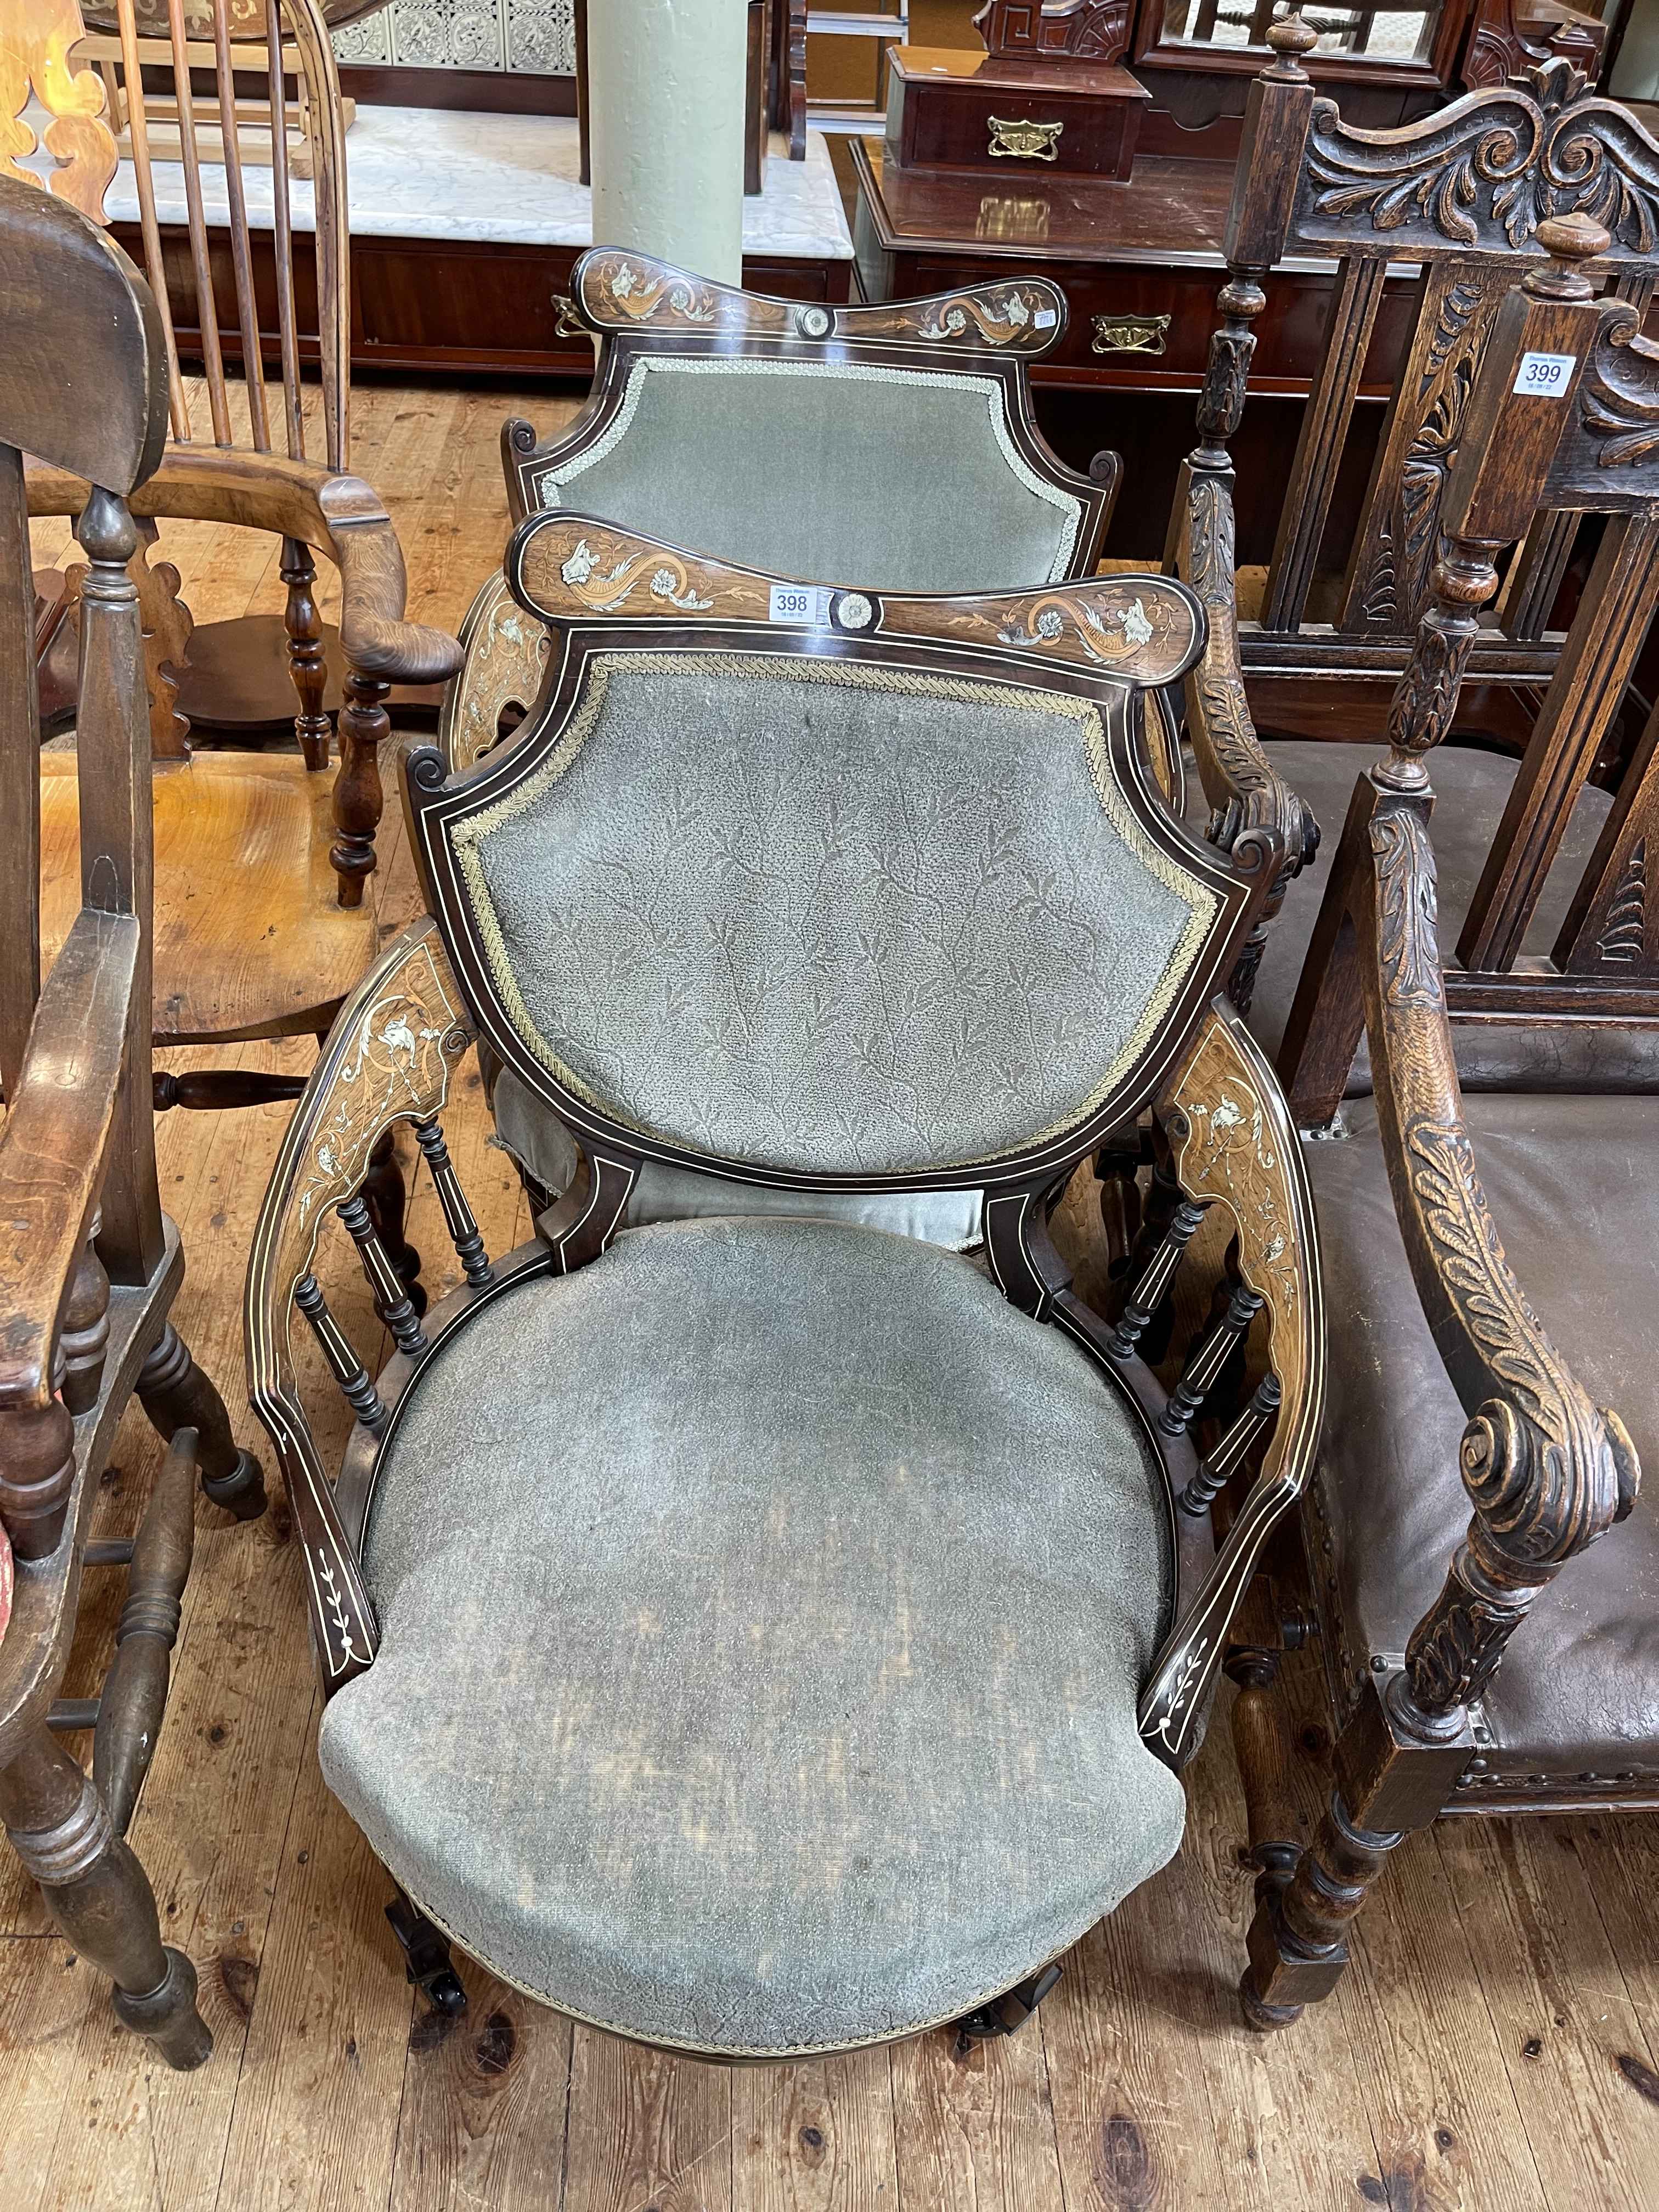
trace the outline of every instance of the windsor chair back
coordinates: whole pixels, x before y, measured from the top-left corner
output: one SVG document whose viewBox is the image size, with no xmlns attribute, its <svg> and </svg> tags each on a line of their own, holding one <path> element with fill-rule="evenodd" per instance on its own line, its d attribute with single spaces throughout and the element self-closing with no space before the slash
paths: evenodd
<svg viewBox="0 0 1659 2212">
<path fill-rule="evenodd" d="M 508 586 L 553 639 L 548 681 L 516 739 L 459 771 L 435 749 L 410 757 L 404 795 L 432 914 L 386 953 L 344 1012 L 286 1142 L 260 1218 L 246 1293 L 251 1395 L 280 1450 L 311 1575 L 326 1776 L 408 1894 L 397 1916 L 417 1959 L 449 1960 L 441 1925 L 542 1999 L 636 2038 L 720 2056 L 773 2058 L 897 2038 L 942 2019 L 1003 2033 L 1054 1984 L 1053 1958 L 1175 1848 L 1182 1814 L 1173 1774 L 1197 1744 L 1224 1623 L 1313 1449 L 1323 1387 L 1318 1263 L 1293 1135 L 1247 1031 L 1217 995 L 1278 864 L 1266 840 L 1251 871 L 1188 836 L 1152 772 L 1145 705 L 1202 650 L 1202 609 L 1168 579 L 1104 577 L 1000 595 L 927 598 L 864 586 L 803 595 L 785 580 L 634 538 L 591 516 L 548 510 L 526 520 L 508 550 Z M 397 1358 L 374 1378 L 335 1322 L 318 1281 L 319 1237 L 337 1212 L 383 1299 L 393 1284 L 357 1193 L 375 1139 L 395 1119 L 415 1121 L 467 1279 L 426 1322 L 392 1308 Z M 454 1181 L 439 1116 L 475 1035 L 583 1140 L 583 1173 L 520 1251 L 491 1260 Z M 1046 1232 L 1048 1206 L 1083 1158 L 1146 1108 L 1163 1117 L 1180 1200 L 1111 1323 L 1081 1303 Z M 1163 1393 L 1137 1350 L 1210 1203 L 1237 1229 L 1237 1291 Z M 990 1278 L 957 1254 L 825 1211 L 836 1198 L 943 1189 L 982 1201 Z M 298 1311 L 360 1418 L 337 1486 L 319 1462 L 289 1348 Z M 1191 1425 L 1256 1315 L 1268 1314 L 1271 1382 L 1201 1462 Z M 622 1226 L 646 1164 L 691 1170 L 733 1195 L 695 1219 Z M 1216 1550 L 1207 1508 L 1223 1480 L 1261 1455 L 1246 1506 Z M 1019 1621 L 1018 1668 L 987 1667 L 969 1620 Z M 1024 1579 L 1029 1547 L 1082 1566 L 1063 1603 Z M 627 1602 L 649 1633 L 613 1635 L 622 1562 L 662 1561 Z M 622 1735 L 665 1787 L 613 1793 Z M 792 1218 L 749 1210 L 744 1185 L 796 1194 Z M 983 1881 L 945 1876 L 969 1820 Z M 977 1747 L 996 1746 L 1030 1781 L 997 1786 Z M 896 1665 L 894 1635 L 963 1663 Z M 595 1653 L 611 1687 L 575 1681 Z M 860 1789 L 823 1786 L 845 1757 Z"/>
<path fill-rule="evenodd" d="M 443 633 L 404 621 L 405 570 L 392 521 L 372 489 L 349 473 L 349 251 L 338 78 L 319 0 L 262 0 L 263 48 L 249 43 L 246 0 L 167 0 L 142 19 L 147 33 L 163 17 L 178 162 L 160 161 L 149 143 L 156 47 L 141 35 L 137 0 L 114 0 L 118 75 L 131 144 L 131 181 L 163 339 L 170 434 L 157 466 L 133 496 L 144 550 L 134 566 L 146 639 L 160 896 L 156 909 L 155 1038 L 159 1045 L 324 1033 L 374 949 L 375 921 L 365 897 L 384 801 L 378 755 L 391 725 L 384 705 L 393 682 L 439 682 L 458 665 L 459 647 Z M 178 697 L 195 625 L 178 598 L 178 571 L 146 557 L 158 520 L 174 517 L 265 529 L 280 538 L 288 597 L 283 643 L 297 700 L 300 757 L 193 751 Z M 116 161 L 100 78 L 68 65 L 80 19 L 71 0 L 37 11 L 30 0 L 0 0 L 0 50 L 30 61 L 7 89 L 19 108 L 27 82 L 48 86 L 64 113 L 46 133 L 45 152 L 76 157 L 46 182 L 103 208 Z M 261 59 L 276 112 L 291 74 L 301 80 L 311 153 L 307 185 L 292 178 L 284 131 L 274 131 L 258 193 L 270 196 L 276 331 L 262 322 L 254 172 L 243 161 L 235 111 L 235 73 Z M 56 943 L 73 919 L 77 759 L 57 752 L 42 761 L 46 933 Z M 294 1097 L 297 1081 L 255 1071 L 157 1076 L 156 1104 L 211 1109 Z M 325 708 L 326 647 L 315 592 L 317 553 L 335 562 L 341 581 L 340 640 L 347 665 L 337 772 L 329 776 L 333 733 Z M 297 254 L 309 199 L 316 267 L 322 429 L 307 427 Z M 42 459 L 26 477 L 31 514 L 78 515 L 88 497 L 85 480 Z M 207 70 L 216 90 L 222 166 L 203 160 L 191 77 Z M 390 1238 L 408 1269 L 416 1264 L 400 1234 L 401 1185 L 389 1160 L 377 1191 Z M 179 357 L 185 343 L 201 348 L 209 424 L 198 436 Z M 228 266 L 242 374 L 240 392 L 229 377 L 219 325 Z M 170 290 L 193 301 L 194 332 L 169 304 Z M 239 653 L 258 653 L 257 635 L 238 639 Z"/>
<path fill-rule="evenodd" d="M 235 1446 L 224 1407 L 167 1319 L 184 1270 L 177 1231 L 160 1206 L 150 1095 L 150 796 L 136 590 L 126 570 L 137 539 L 130 501 L 159 463 L 166 427 L 167 375 L 162 325 L 150 294 L 120 249 L 64 202 L 0 177 L 0 804 L 8 830 L 0 876 L 0 1074 L 7 1109 L 0 1145 L 0 1548 L 23 1564 L 0 1635 L 0 1820 L 75 1952 L 114 1982 L 116 2011 L 177 2068 L 199 2064 L 210 2049 L 190 1959 L 161 1942 L 155 1896 L 124 1837 L 155 1746 L 191 1547 L 196 1470 L 210 1498 L 246 1519 L 265 1505 L 258 1463 Z M 42 973 L 40 805 L 24 448 L 91 483 L 77 532 L 90 563 L 82 596 L 78 910 Z M 118 1422 L 135 1393 L 170 1449 L 135 1540 L 88 1553 L 91 1520 Z M 56 1700 L 73 1640 L 83 1567 L 126 1565 L 129 1593 L 102 1697 L 82 1706 Z M 89 1778 L 58 1741 L 80 1730 L 94 1735 Z"/>
</svg>

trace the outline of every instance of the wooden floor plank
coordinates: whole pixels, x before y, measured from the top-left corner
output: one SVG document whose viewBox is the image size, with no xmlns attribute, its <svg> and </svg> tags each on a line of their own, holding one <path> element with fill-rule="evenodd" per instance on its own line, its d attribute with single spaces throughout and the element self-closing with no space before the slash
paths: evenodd
<svg viewBox="0 0 1659 2212">
<path fill-rule="evenodd" d="M 468 2011 L 457 2021 L 418 2005 L 409 2041 L 388 2212 L 556 2212 L 562 2186 L 572 2036 L 571 2024 L 462 1961 L 470 1998 Z"/>
<path fill-rule="evenodd" d="M 893 2047 L 890 2057 L 900 2201 L 903 2212 L 1064 2212 L 1048 2056 L 1042 2031 L 1029 2026 L 1016 2036 L 988 2042 L 968 2042 L 951 2030 L 941 2030 Z"/>
<path fill-rule="evenodd" d="M 740 2069 L 732 2075 L 732 2212 L 894 2212 L 898 2200 L 895 2139 L 894 2087 L 888 2050 L 879 2047 L 817 2063 Z"/>
<path fill-rule="evenodd" d="M 728 2069 L 642 2048 L 579 2024 L 574 2032 L 564 2212 L 732 2212 L 732 2073 Z"/>
</svg>

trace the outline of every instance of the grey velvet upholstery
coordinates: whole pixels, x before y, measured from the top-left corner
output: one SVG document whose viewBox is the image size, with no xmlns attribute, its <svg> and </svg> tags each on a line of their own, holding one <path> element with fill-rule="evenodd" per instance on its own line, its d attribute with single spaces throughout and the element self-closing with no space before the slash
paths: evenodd
<svg viewBox="0 0 1659 2212">
<path fill-rule="evenodd" d="M 325 1778 L 407 1890 L 493 1971 L 559 2008 L 635 2036 L 726 2053 L 772 2053 L 880 2039 L 963 2012 L 1060 1952 L 1174 1853 L 1183 1829 L 1182 1785 L 1139 1740 L 1135 1704 L 1171 1603 L 1168 1493 L 1138 1415 L 1069 1338 L 1017 1312 L 970 1263 L 909 1239 L 834 1224 L 760 1219 L 674 1224 L 630 1232 L 571 1278 L 539 1277 L 489 1304 L 418 1372 L 371 1502 L 364 1565 L 384 1638 L 374 1666 L 328 1703 L 320 1740 Z"/>
<path fill-rule="evenodd" d="M 647 1160 L 635 1184 L 625 1214 L 626 1227 L 718 1215 L 781 1214 L 838 1220 L 920 1237 L 958 1252 L 982 1242 L 982 1193 L 973 1190 L 917 1191 L 899 1193 L 825 1192 L 772 1188 Z M 580 1156 L 577 1145 L 560 1118 L 540 1102 L 511 1068 L 502 1068 L 496 1079 L 491 1103 L 500 1144 L 550 1195 L 562 1195 L 574 1178 Z"/>
<path fill-rule="evenodd" d="M 635 1129 L 713 1158 L 795 1171 L 881 1176 L 997 1158 L 1075 1125 L 1121 1082 L 1199 956 L 1218 902 L 1201 880 L 1150 843 L 1111 781 L 1098 706 L 1064 694 L 838 660 L 685 651 L 596 655 L 575 716 L 550 759 L 514 793 L 450 830 L 498 987 L 522 1039 L 568 1089 Z"/>
<path fill-rule="evenodd" d="M 1058 580 L 1067 573 L 1083 512 L 1079 500 L 1035 473 L 1009 439 L 1003 386 L 995 377 L 853 365 L 654 357 L 635 362 L 618 415 L 594 446 L 536 480 L 540 505 L 572 507 L 665 542 L 790 577 L 912 592 L 957 592 L 1017 588 Z"/>
<path fill-rule="evenodd" d="M 1492 1030 L 1459 1023 L 1453 1032 L 1461 1082 L 1466 1091 L 1659 1091 L 1659 1033 L 1599 1020 L 1567 1026 Z M 1356 779 L 1376 757 L 1376 747 L 1285 739 L 1267 746 L 1272 762 L 1313 811 L 1324 835 L 1316 863 L 1293 883 L 1270 936 L 1256 984 L 1249 1024 L 1271 1058 L 1277 1054 Z M 1450 957 L 1493 842 L 1519 763 L 1511 759 L 1459 746 L 1442 746 L 1428 763 L 1437 797 L 1432 819 L 1442 946 Z M 1527 955 L 1548 955 L 1613 800 L 1609 793 L 1589 787 L 1581 793 L 1522 949 Z M 1368 1049 L 1362 1045 L 1349 1096 L 1368 1096 L 1371 1085 Z M 1204 809 L 1195 775 L 1189 778 L 1189 816 Z"/>
<path fill-rule="evenodd" d="M 1465 1101 L 1475 1159 L 1510 1263 L 1551 1337 L 1595 1404 L 1613 1407 L 1626 1423 L 1648 1477 L 1631 1517 L 1565 1567 L 1514 1636 L 1484 1703 L 1495 1741 L 1486 1757 L 1489 1774 L 1545 1774 L 1571 1785 L 1642 1771 L 1659 1780 L 1659 1424 L 1654 1332 L 1659 1291 L 1659 1101 L 1645 1097 L 1480 1095 Z M 1330 1334 L 1327 1416 L 1310 1525 L 1310 1553 L 1327 1595 L 1327 1658 L 1349 1698 L 1371 1652 L 1399 1651 L 1438 1589 L 1470 1515 L 1457 1464 L 1465 1418 L 1424 1320 L 1397 1227 L 1372 1100 L 1345 1106 L 1346 1139 L 1304 1146 L 1319 1216 Z"/>
</svg>

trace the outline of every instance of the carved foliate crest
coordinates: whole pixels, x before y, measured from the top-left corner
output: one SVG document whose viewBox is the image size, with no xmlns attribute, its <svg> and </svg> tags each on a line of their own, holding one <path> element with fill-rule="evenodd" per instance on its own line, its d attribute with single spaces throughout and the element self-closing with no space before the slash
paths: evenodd
<svg viewBox="0 0 1659 2212">
<path fill-rule="evenodd" d="M 1479 246 L 1489 251 L 1526 252 L 1545 218 L 1580 212 L 1606 227 L 1613 239 L 1615 258 L 1647 257 L 1659 241 L 1659 148 L 1624 108 L 1588 94 L 1586 78 L 1559 58 L 1529 71 L 1526 83 L 1479 91 L 1408 131 L 1370 132 L 1345 125 L 1334 100 L 1315 102 L 1291 243 L 1317 240 L 1358 247 L 1369 236 L 1395 247 Z"/>
</svg>

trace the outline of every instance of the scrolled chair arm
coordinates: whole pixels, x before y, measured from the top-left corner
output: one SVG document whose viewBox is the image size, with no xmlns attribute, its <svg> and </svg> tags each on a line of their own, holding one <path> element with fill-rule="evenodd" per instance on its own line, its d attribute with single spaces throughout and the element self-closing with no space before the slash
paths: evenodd
<svg viewBox="0 0 1659 2212">
<path fill-rule="evenodd" d="M 137 517 L 209 521 L 265 531 L 308 544 L 336 564 L 342 584 L 341 640 L 346 659 L 356 672 L 380 682 L 422 684 L 445 682 L 460 665 L 461 647 L 447 632 L 404 618 L 408 581 L 394 525 L 375 491 L 361 479 L 276 455 L 175 446 L 167 447 L 155 475 L 133 495 L 130 507 Z M 30 514 L 77 516 L 86 506 L 90 487 L 70 471 L 31 463 L 25 474 Z"/>
<path fill-rule="evenodd" d="M 1208 839 L 1238 860 L 1247 859 L 1268 835 L 1277 838 L 1283 857 L 1279 878 L 1236 971 L 1229 992 L 1242 1012 L 1248 1012 L 1267 933 L 1293 878 L 1311 863 L 1319 848 L 1320 826 L 1302 799 L 1272 765 L 1258 738 L 1247 697 L 1239 651 L 1236 589 L 1234 513 L 1230 471 L 1199 468 L 1189 462 L 1178 501 L 1171 565 L 1204 605 L 1209 623 L 1206 651 L 1187 681 L 1187 726 L 1203 790 L 1211 809 Z"/>
<path fill-rule="evenodd" d="M 1196 1748 L 1197 1731 L 1226 1647 L 1231 1625 L 1271 1530 L 1305 1488 L 1319 1438 L 1325 1398 L 1325 1329 L 1316 1224 L 1296 1133 L 1273 1073 L 1235 1008 L 1218 998 L 1166 1085 L 1157 1110 L 1170 1139 L 1172 1166 L 1182 1191 L 1195 1206 L 1221 1206 L 1234 1224 L 1247 1326 L 1255 1308 L 1266 1310 L 1270 1375 L 1218 1446 L 1181 1504 L 1182 1510 L 1200 1513 L 1271 1422 L 1273 1430 L 1258 1473 L 1194 1600 L 1158 1652 L 1139 1705 L 1142 1737 L 1177 1765 Z"/>
<path fill-rule="evenodd" d="M 337 1689 L 372 1663 L 377 1644 L 377 1625 L 296 1387 L 289 1334 L 297 1305 L 309 1322 L 347 1398 L 371 1429 L 386 1418 L 372 1382 L 328 1310 L 311 1270 L 324 1218 L 330 1210 L 343 1210 L 373 1280 L 387 1271 L 360 1198 L 376 1145 L 398 1121 L 411 1121 L 429 1131 L 447 1098 L 453 1072 L 476 1034 L 433 921 L 424 916 L 391 943 L 342 1008 L 284 1139 L 257 1223 L 244 1304 L 250 1403 L 270 1434 L 280 1462 L 307 1563 L 308 1603 L 325 1692 Z"/>
<path fill-rule="evenodd" d="M 1370 858 L 1369 898 L 1361 878 L 1352 900 L 1381 1133 L 1397 1216 L 1423 1310 L 1468 1419 L 1458 1458 L 1473 1516 L 1440 1593 L 1407 1640 L 1403 1692 L 1409 1719 L 1442 1723 L 1481 1697 L 1531 1602 L 1567 1563 L 1632 1509 L 1641 1473 L 1636 1448 L 1617 1413 L 1595 1406 L 1552 1341 L 1509 1263 L 1483 1188 L 1464 1118 L 1447 1012 L 1437 933 L 1436 868 L 1420 799 L 1376 792 L 1363 827 Z"/>
<path fill-rule="evenodd" d="M 57 1393 L 60 1333 L 94 1218 L 119 1091 L 141 942 L 137 918 L 86 909 L 77 917 L 42 988 L 0 1141 L 0 1513 L 20 1561 L 43 1559 L 55 1552 L 63 1536 L 76 1470 L 71 1413 Z"/>
</svg>

